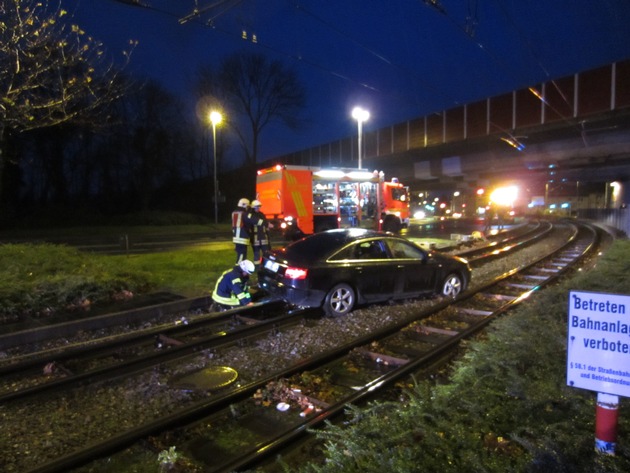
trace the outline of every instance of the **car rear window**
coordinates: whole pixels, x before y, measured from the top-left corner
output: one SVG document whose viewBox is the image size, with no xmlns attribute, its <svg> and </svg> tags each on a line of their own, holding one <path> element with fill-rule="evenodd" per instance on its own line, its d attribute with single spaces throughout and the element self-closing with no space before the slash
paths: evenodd
<svg viewBox="0 0 630 473">
<path fill-rule="evenodd" d="M 331 231 L 331 232 L 320 233 L 297 241 L 287 246 L 284 250 L 285 254 L 288 259 L 298 258 L 308 261 L 313 261 L 327 258 L 331 254 L 337 251 L 347 243 L 356 240 L 356 237 L 350 237 L 344 232 Z"/>
</svg>

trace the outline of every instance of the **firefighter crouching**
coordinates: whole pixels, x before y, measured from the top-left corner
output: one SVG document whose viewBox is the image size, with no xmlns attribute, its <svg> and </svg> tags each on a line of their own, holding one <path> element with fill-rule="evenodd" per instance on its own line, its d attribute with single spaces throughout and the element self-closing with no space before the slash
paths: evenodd
<svg viewBox="0 0 630 473">
<path fill-rule="evenodd" d="M 255 265 L 249 260 L 243 260 L 235 265 L 233 268 L 224 272 L 217 281 L 212 295 L 213 303 L 213 311 L 218 312 L 234 308 L 253 304 L 251 295 L 248 288 L 248 283 L 250 275 L 255 271 Z"/>
</svg>

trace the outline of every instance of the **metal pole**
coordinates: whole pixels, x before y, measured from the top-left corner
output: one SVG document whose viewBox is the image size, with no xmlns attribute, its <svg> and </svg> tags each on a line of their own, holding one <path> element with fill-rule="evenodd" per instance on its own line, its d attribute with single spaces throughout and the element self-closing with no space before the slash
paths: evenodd
<svg viewBox="0 0 630 473">
<path fill-rule="evenodd" d="M 213 135 L 213 145 L 214 167 L 214 204 L 215 224 L 219 223 L 218 222 L 218 190 L 217 167 L 217 157 L 216 134 L 216 125 L 213 121 L 212 125 Z"/>
<path fill-rule="evenodd" d="M 599 453 L 611 455 L 615 455 L 615 450 L 617 439 L 618 413 L 619 407 L 619 396 L 605 393 L 597 393 L 596 418 L 595 450 Z"/>
<path fill-rule="evenodd" d="M 362 120 L 358 118 L 358 168 L 361 169 L 362 167 Z"/>
</svg>

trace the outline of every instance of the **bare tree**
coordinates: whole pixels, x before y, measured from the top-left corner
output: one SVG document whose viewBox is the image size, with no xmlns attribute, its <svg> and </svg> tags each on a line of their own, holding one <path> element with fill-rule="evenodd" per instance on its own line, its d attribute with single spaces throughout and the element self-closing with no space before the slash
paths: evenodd
<svg viewBox="0 0 630 473">
<path fill-rule="evenodd" d="M 178 179 L 183 162 L 180 162 L 180 154 L 185 155 L 186 149 L 178 137 L 185 128 L 185 117 L 181 115 L 182 106 L 178 99 L 154 81 L 149 81 L 136 93 L 127 97 L 125 107 L 133 117 L 133 121 L 126 123 L 127 129 L 124 133 L 129 144 L 128 149 L 124 151 L 129 161 L 129 173 L 141 210 L 147 210 L 154 191 L 161 186 Z"/>
<path fill-rule="evenodd" d="M 107 106 L 122 95 L 125 89 L 120 80 L 120 69 L 107 60 L 102 44 L 88 35 L 78 26 L 69 21 L 70 16 L 57 1 L 52 7 L 46 0 L 3 0 L 0 4 L 0 181 L 7 158 L 3 153 L 7 135 L 67 123 L 96 124 L 106 122 L 98 112 L 103 112 Z M 125 53 L 125 63 L 129 58 L 129 53 Z M 130 51 L 135 45 L 131 42 Z"/>
<path fill-rule="evenodd" d="M 295 72 L 278 61 L 271 61 L 261 54 L 237 53 L 226 58 L 215 73 L 208 67 L 200 69 L 198 80 L 200 92 L 214 96 L 218 102 L 227 101 L 222 105 L 233 114 L 238 114 L 247 120 L 249 126 L 239 127 L 233 116 L 227 116 L 232 129 L 237 135 L 245 153 L 247 165 L 255 165 L 257 160 L 259 137 L 264 128 L 274 121 L 278 121 L 295 130 L 300 124 L 299 113 L 305 104 L 306 93 Z"/>
</svg>

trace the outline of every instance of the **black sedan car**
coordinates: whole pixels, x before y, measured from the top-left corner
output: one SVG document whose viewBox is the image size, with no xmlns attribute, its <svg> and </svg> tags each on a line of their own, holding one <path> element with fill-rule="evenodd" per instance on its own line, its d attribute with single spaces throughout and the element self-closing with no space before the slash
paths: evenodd
<svg viewBox="0 0 630 473">
<path fill-rule="evenodd" d="M 439 294 L 449 297 L 455 297 L 468 286 L 471 275 L 470 267 L 464 259 L 427 251 L 406 239 L 392 234 L 357 228 L 331 230 L 308 236 L 292 243 L 284 248 L 266 252 L 258 275 L 261 288 L 293 305 L 300 307 L 322 307 L 327 315 L 336 316 L 348 313 L 358 304 L 416 297 L 431 294 Z"/>
</svg>

